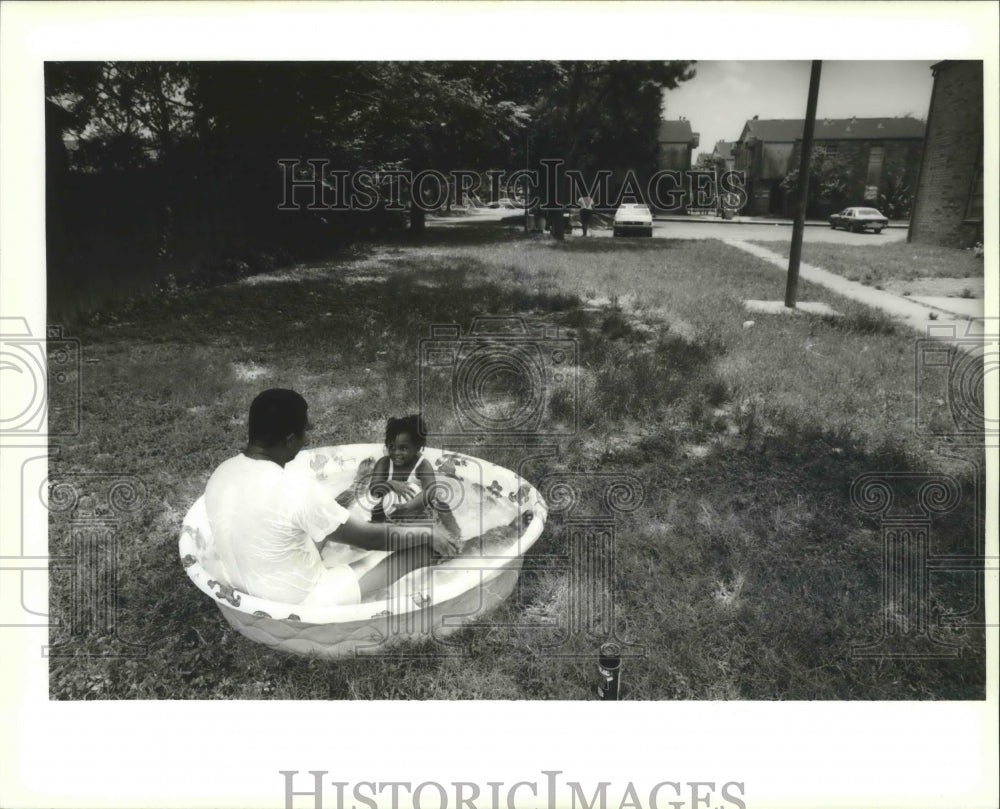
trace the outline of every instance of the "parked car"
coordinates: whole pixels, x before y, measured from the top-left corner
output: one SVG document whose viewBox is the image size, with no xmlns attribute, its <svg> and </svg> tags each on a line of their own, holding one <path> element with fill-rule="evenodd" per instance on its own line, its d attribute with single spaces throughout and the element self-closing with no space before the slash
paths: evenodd
<svg viewBox="0 0 1000 809">
<path fill-rule="evenodd" d="M 621 205 L 616 211 L 613 222 L 613 235 L 616 237 L 624 235 L 633 234 L 652 237 L 653 221 L 651 212 L 645 204 L 637 203 L 627 203 Z"/>
<path fill-rule="evenodd" d="M 830 228 L 842 227 L 852 232 L 860 232 L 866 229 L 871 229 L 877 234 L 888 225 L 888 218 L 874 208 L 862 207 L 849 207 L 829 217 Z"/>
<path fill-rule="evenodd" d="M 502 196 L 497 200 L 489 203 L 488 206 L 491 209 L 497 209 L 501 208 L 510 209 L 524 209 L 526 206 L 525 202 L 522 200 L 506 196 Z"/>
</svg>

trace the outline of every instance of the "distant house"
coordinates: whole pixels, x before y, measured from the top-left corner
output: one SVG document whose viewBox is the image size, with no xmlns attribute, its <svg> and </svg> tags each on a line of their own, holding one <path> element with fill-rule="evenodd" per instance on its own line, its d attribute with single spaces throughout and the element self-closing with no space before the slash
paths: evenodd
<svg viewBox="0 0 1000 809">
<path fill-rule="evenodd" d="M 983 175 L 984 145 L 983 65 L 981 61 L 943 61 L 932 66 L 934 82 L 927 123 L 927 133 L 908 237 L 909 242 L 966 247 L 983 240 L 984 194 Z"/>
<path fill-rule="evenodd" d="M 841 186 L 835 197 L 825 197 L 811 179 L 809 215 L 825 216 L 834 209 L 849 204 L 885 204 L 882 199 L 891 197 L 894 205 L 899 205 L 896 199 L 906 199 L 916 184 L 925 129 L 924 122 L 914 118 L 816 119 L 814 132 L 813 155 L 835 170 Z M 796 199 L 782 185 L 782 180 L 798 169 L 805 119 L 782 119 L 760 120 L 755 118 L 747 121 L 734 149 L 735 170 L 744 172 L 748 199 L 744 212 L 749 215 L 793 216 Z"/>
<path fill-rule="evenodd" d="M 731 141 L 719 140 L 715 145 L 711 154 L 712 162 L 720 171 L 727 170 L 733 170 L 735 167 L 735 153 L 736 141 Z"/>
<path fill-rule="evenodd" d="M 692 131 L 690 122 L 686 119 L 682 118 L 678 120 L 660 120 L 657 141 L 657 170 L 662 171 L 670 171 L 689 172 L 692 168 L 692 154 L 699 144 L 699 134 Z M 679 206 L 681 210 L 686 210 L 689 202 L 686 191 L 682 192 L 683 201 Z"/>
<path fill-rule="evenodd" d="M 709 171 L 713 170 L 714 165 L 714 158 L 712 153 L 704 152 L 699 152 L 693 166 L 693 170 L 704 171 Z"/>
<path fill-rule="evenodd" d="M 689 171 L 692 166 L 692 151 L 699 146 L 699 134 L 692 132 L 690 121 L 683 118 L 675 121 L 661 120 L 659 128 L 658 137 L 657 166 L 658 170 L 668 170 Z"/>
</svg>

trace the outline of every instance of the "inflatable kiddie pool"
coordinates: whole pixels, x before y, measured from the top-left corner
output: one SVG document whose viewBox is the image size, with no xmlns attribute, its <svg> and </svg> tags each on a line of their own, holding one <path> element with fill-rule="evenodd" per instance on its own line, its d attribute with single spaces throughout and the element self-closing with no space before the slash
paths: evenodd
<svg viewBox="0 0 1000 809">
<path fill-rule="evenodd" d="M 548 507 L 534 487 L 508 469 L 468 455 L 426 447 L 424 457 L 435 467 L 436 477 L 462 531 L 462 549 L 458 556 L 431 567 L 417 569 L 395 583 L 388 597 L 353 605 L 303 606 L 257 598 L 233 588 L 225 581 L 225 570 L 214 548 L 203 497 L 196 501 L 184 519 L 179 544 L 181 561 L 191 581 L 218 606 L 226 620 L 244 636 L 268 646 L 299 654 L 328 657 L 383 652 L 398 641 L 444 637 L 494 609 L 513 591 L 525 554 L 543 532 Z M 291 473 L 316 478 L 351 512 L 367 520 L 374 504 L 367 492 L 367 479 L 375 462 L 384 452 L 381 444 L 355 444 L 304 450 L 285 469 Z M 385 558 L 385 552 L 366 551 L 337 543 L 328 543 L 323 553 L 325 563 L 361 563 L 363 573 Z M 399 531 L 420 530 L 401 524 Z"/>
</svg>

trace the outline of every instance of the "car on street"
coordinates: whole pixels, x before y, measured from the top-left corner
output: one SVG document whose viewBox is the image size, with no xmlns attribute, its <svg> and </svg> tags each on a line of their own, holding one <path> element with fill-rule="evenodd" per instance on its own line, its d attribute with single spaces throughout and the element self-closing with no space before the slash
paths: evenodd
<svg viewBox="0 0 1000 809">
<path fill-rule="evenodd" d="M 888 218 L 876 209 L 868 207 L 849 207 L 829 217 L 829 224 L 832 229 L 841 227 L 852 232 L 860 232 L 870 228 L 877 234 L 888 225 Z"/>
<path fill-rule="evenodd" d="M 613 233 L 615 237 L 632 234 L 651 237 L 653 229 L 653 219 L 649 208 L 643 203 L 627 203 L 621 205 L 616 211 L 613 222 Z"/>
</svg>

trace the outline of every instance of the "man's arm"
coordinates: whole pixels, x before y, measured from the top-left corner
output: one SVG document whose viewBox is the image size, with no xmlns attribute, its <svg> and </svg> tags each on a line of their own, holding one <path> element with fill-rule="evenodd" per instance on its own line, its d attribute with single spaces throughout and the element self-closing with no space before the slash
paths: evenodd
<svg viewBox="0 0 1000 809">
<path fill-rule="evenodd" d="M 419 546 L 425 544 L 430 544 L 437 553 L 443 556 L 454 556 L 458 549 L 454 542 L 440 531 L 434 532 L 401 531 L 398 526 L 381 523 L 368 523 L 352 515 L 347 521 L 327 536 L 325 541 L 341 542 L 368 550 L 387 551 L 392 552 Z"/>
</svg>

